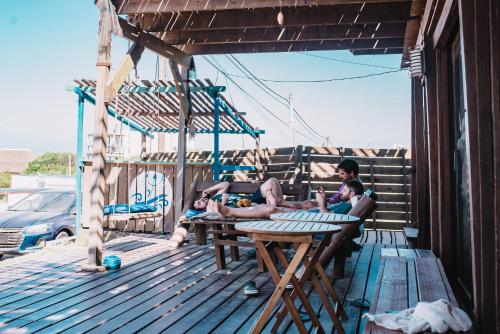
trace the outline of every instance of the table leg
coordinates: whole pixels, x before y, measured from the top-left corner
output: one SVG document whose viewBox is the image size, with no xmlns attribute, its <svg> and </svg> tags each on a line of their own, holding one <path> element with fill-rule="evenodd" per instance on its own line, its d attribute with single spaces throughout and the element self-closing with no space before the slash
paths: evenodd
<svg viewBox="0 0 500 334">
<path fill-rule="evenodd" d="M 286 285 L 290 280 L 298 266 L 309 250 L 311 245 L 306 243 L 301 244 L 298 249 L 288 268 L 286 270 L 282 278 L 279 273 L 266 248 L 262 241 L 256 240 L 256 247 L 265 263 L 270 273 L 273 280 L 276 284 L 275 290 L 271 296 L 260 317 L 256 321 L 250 333 L 261 333 L 273 309 L 281 297 L 283 298 L 287 309 L 289 310 L 294 321 L 298 328 L 300 333 L 308 333 L 289 294 L 286 290 Z"/>
<path fill-rule="evenodd" d="M 312 321 L 313 325 L 317 327 L 317 333 L 324 333 L 324 329 L 319 321 L 313 308 L 303 290 L 302 286 L 294 275 L 292 275 L 291 280 L 295 290 L 294 290 L 300 299 L 309 316 Z M 283 252 L 280 248 L 276 246 L 273 249 L 278 259 L 286 270 L 288 268 L 289 264 Z M 277 331 L 278 327 L 273 326 L 272 331 Z"/>
<path fill-rule="evenodd" d="M 344 320 L 348 320 L 349 318 L 344 309 L 341 303 L 340 299 L 337 295 L 330 282 L 321 264 L 317 263 L 316 266 L 316 270 L 319 274 L 321 279 L 325 286 L 328 292 L 334 301 L 337 305 L 337 314 L 339 314 Z"/>
<path fill-rule="evenodd" d="M 331 236 L 325 236 L 309 260 L 304 259 L 305 268 L 299 280 L 299 284 L 302 286 L 310 277 L 312 281 L 313 286 L 320 296 L 323 303 L 334 323 L 336 328 L 339 333 L 344 333 L 343 328 L 337 316 L 333 307 L 329 301 L 317 277 L 318 273 L 317 266 L 321 267 L 321 272 L 325 273 L 318 261 L 325 247 L 331 242 Z M 279 328 L 280 325 L 285 318 L 288 310 L 282 306 L 277 315 L 277 320 L 273 327 L 273 330 Z M 339 312 L 343 315 L 347 316 L 334 291 L 327 279 L 324 283 L 328 290 L 333 292 L 332 298 L 337 302 Z M 293 301 L 297 295 L 294 290 L 291 295 Z"/>
</svg>

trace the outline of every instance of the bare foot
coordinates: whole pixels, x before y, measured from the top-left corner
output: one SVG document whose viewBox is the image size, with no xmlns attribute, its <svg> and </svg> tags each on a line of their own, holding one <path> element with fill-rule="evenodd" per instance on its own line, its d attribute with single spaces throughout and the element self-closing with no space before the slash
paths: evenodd
<svg viewBox="0 0 500 334">
<path fill-rule="evenodd" d="M 229 199 L 229 194 L 227 193 L 223 193 L 221 196 L 221 203 L 224 205 L 226 205 Z"/>
<path fill-rule="evenodd" d="M 221 203 L 222 202 L 209 201 L 209 206 L 211 207 L 211 211 L 217 213 L 223 217 L 228 217 L 229 213 L 229 208 Z"/>
<path fill-rule="evenodd" d="M 316 199 L 318 203 L 324 202 L 326 197 L 325 198 L 325 193 L 323 192 L 317 192 L 316 195 Z"/>
</svg>

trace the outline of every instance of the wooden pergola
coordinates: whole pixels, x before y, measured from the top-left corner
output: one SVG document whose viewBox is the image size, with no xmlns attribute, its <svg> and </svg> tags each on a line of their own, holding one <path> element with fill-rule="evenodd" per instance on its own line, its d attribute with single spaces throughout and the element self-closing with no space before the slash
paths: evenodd
<svg viewBox="0 0 500 334">
<path fill-rule="evenodd" d="M 180 101 L 178 152 L 175 201 L 175 206 L 182 207 L 183 201 L 186 132 L 190 124 L 194 102 L 191 94 L 193 73 L 196 69 L 192 55 L 237 53 L 288 52 L 324 50 L 350 50 L 354 55 L 402 54 L 402 66 L 407 66 L 409 59 L 409 48 L 415 45 L 426 0 L 213 0 L 95 0 L 100 12 L 100 28 L 95 96 L 96 106 L 93 153 L 92 188 L 89 239 L 89 268 L 97 268 L 101 263 L 103 210 L 105 182 L 104 178 L 105 162 L 104 158 L 107 123 L 106 107 L 122 87 L 129 72 L 139 60 L 144 49 L 147 48 L 163 57 L 169 59 L 175 87 Z M 111 31 L 134 43 L 115 72 L 110 76 Z"/>
</svg>

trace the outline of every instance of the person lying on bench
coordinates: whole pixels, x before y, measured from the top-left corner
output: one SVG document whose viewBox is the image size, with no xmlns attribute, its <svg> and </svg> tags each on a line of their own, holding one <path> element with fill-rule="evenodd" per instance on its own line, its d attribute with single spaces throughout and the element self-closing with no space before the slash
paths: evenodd
<svg viewBox="0 0 500 334">
<path fill-rule="evenodd" d="M 233 194 L 228 192 L 230 186 L 230 182 L 222 182 L 210 187 L 203 191 L 200 199 L 193 202 L 193 209 L 199 211 L 203 211 L 207 209 L 207 204 L 210 199 L 216 202 L 220 202 L 224 205 L 231 207 L 248 207 L 252 205 L 264 204 L 299 209 L 316 207 L 317 205 L 312 204 L 311 201 L 298 202 L 284 201 L 283 197 L 284 197 L 279 181 L 275 178 L 271 178 L 266 181 L 257 189 L 255 193 L 249 196 L 242 196 L 238 194 Z"/>
<path fill-rule="evenodd" d="M 209 206 L 211 210 L 218 213 L 225 218 L 249 218 L 270 219 L 270 216 L 275 213 L 289 212 L 291 209 L 287 207 L 270 205 L 271 204 L 262 204 L 244 208 L 232 208 L 215 201 L 209 201 Z M 343 187 L 341 197 L 342 202 L 333 205 L 325 206 L 324 195 L 319 193 L 317 194 L 320 204 L 319 209 L 311 209 L 314 210 L 324 212 L 331 212 L 345 214 L 351 210 L 352 206 L 350 203 L 351 198 L 363 194 L 363 185 L 358 181 L 352 180 L 347 182 L 345 187 Z M 311 205 L 315 204 L 318 208 L 318 201 L 309 201 Z M 279 203 L 282 205 L 287 201 L 283 201 Z"/>
<path fill-rule="evenodd" d="M 230 207 L 248 207 L 258 205 L 266 204 L 270 206 L 277 206 L 283 203 L 283 194 L 280 183 L 276 178 L 270 178 L 257 188 L 255 193 L 249 196 L 242 196 L 238 194 L 229 194 L 230 182 L 221 182 L 208 188 L 203 191 L 200 199 L 194 201 L 191 208 L 186 212 L 186 217 L 190 218 L 207 210 L 212 211 L 208 206 L 209 200 L 222 203 L 222 205 Z M 175 242 L 179 245 L 183 243 L 187 236 L 187 228 L 182 220 L 178 222 L 171 240 Z M 305 208 L 313 207 L 316 205 L 305 204 L 293 205 L 300 202 L 287 202 L 288 207 L 294 207 L 298 208 L 307 207 Z"/>
</svg>

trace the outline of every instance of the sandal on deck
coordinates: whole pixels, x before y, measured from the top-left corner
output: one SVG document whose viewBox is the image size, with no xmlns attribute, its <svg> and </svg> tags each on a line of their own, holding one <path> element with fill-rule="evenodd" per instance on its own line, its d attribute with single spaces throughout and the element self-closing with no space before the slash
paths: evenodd
<svg viewBox="0 0 500 334">
<path fill-rule="evenodd" d="M 360 298 L 361 299 L 356 299 L 351 302 L 352 305 L 362 310 L 366 310 L 370 309 L 371 305 L 370 301 L 366 299 Z"/>
<path fill-rule="evenodd" d="M 244 285 L 243 289 L 243 293 L 246 295 L 255 295 L 259 294 L 259 291 L 254 281 L 247 281 Z"/>
</svg>

